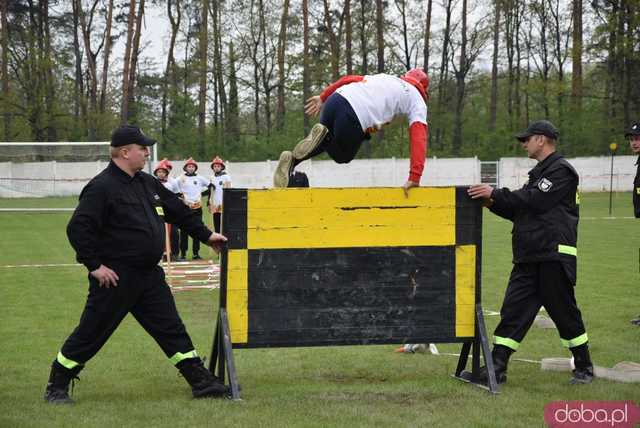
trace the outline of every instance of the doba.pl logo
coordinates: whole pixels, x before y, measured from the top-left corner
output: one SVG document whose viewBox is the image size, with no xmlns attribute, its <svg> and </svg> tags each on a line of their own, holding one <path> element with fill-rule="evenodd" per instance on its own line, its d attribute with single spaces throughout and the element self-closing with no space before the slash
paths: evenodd
<svg viewBox="0 0 640 428">
<path fill-rule="evenodd" d="M 610 427 L 619 428 L 634 427 L 640 420 L 640 408 L 632 401 L 554 401 L 546 405 L 544 411 L 544 419 L 547 425 L 553 428 L 568 427 Z"/>
</svg>

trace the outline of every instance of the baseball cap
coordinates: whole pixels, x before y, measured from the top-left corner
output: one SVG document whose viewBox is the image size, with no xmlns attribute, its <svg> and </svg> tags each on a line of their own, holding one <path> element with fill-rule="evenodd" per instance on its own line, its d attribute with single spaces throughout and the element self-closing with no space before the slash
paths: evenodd
<svg viewBox="0 0 640 428">
<path fill-rule="evenodd" d="M 627 138 L 630 136 L 636 135 L 640 135 L 640 124 L 639 122 L 635 122 L 637 123 L 633 123 L 626 131 L 625 134 L 625 138 Z"/>
<path fill-rule="evenodd" d="M 119 147 L 131 144 L 137 144 L 143 146 L 151 146 L 155 144 L 156 140 L 147 137 L 139 127 L 131 125 L 125 125 L 117 128 L 112 132 L 111 141 L 110 145 L 113 147 Z"/>
<path fill-rule="evenodd" d="M 519 141 L 524 142 L 528 138 L 534 135 L 543 135 L 554 140 L 557 140 L 559 136 L 559 132 L 556 128 L 550 121 L 544 120 L 540 120 L 531 123 L 526 130 L 522 132 L 515 135 L 515 136 Z"/>
</svg>

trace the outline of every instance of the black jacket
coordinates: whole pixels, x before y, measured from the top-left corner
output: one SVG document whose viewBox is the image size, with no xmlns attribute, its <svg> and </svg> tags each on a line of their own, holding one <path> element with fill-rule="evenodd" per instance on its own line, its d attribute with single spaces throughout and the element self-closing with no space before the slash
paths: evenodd
<svg viewBox="0 0 640 428">
<path fill-rule="evenodd" d="M 93 271 L 103 264 L 109 267 L 115 266 L 132 267 L 151 267 L 158 264 L 165 247 L 165 218 L 168 223 L 175 224 L 194 238 L 206 243 L 212 232 L 202 223 L 202 219 L 196 215 L 177 197 L 163 186 L 161 182 L 147 173 L 139 172 L 132 177 L 119 168 L 115 163 L 110 162 L 108 167 L 90 181 L 81 192 L 78 205 L 67 227 L 67 234 L 70 242 L 77 254 L 77 260 L 86 266 L 89 271 Z"/>
<path fill-rule="evenodd" d="M 636 163 L 637 167 L 636 177 L 635 175 L 633 190 L 633 197 L 634 213 L 636 218 L 640 218 L 640 155 Z"/>
<path fill-rule="evenodd" d="M 558 153 L 552 153 L 529 172 L 529 180 L 520 190 L 512 191 L 506 188 L 494 190 L 492 194 L 493 204 L 489 209 L 494 213 L 513 222 L 512 241 L 514 263 L 550 261 L 558 261 L 562 262 L 571 283 L 575 285 L 576 277 L 577 232 L 579 216 L 579 197 L 577 191 L 579 176 L 573 167 Z"/>
</svg>

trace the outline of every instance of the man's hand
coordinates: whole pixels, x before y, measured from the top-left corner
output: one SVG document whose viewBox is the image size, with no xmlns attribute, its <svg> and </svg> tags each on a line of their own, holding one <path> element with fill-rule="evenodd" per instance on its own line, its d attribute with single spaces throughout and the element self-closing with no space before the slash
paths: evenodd
<svg viewBox="0 0 640 428">
<path fill-rule="evenodd" d="M 493 191 L 493 187 L 487 184 L 479 184 L 475 185 L 471 185 L 467 191 L 469 195 L 473 199 L 484 199 L 483 206 L 487 207 L 491 206 L 493 202 L 491 199 L 491 196 Z"/>
<path fill-rule="evenodd" d="M 321 100 L 320 96 L 312 96 L 306 101 L 305 108 L 305 113 L 309 116 L 316 116 L 320 111 L 323 105 L 323 101 Z"/>
<path fill-rule="evenodd" d="M 407 180 L 405 184 L 402 187 L 403 190 L 406 198 L 407 197 L 409 196 L 409 190 L 410 188 L 419 187 L 419 183 L 409 180 Z"/>
<path fill-rule="evenodd" d="M 223 244 L 228 239 L 224 236 L 215 232 L 212 232 L 207 242 L 207 245 L 214 249 L 214 251 L 219 252 Z"/>
<path fill-rule="evenodd" d="M 118 286 L 117 282 L 119 278 L 116 272 L 104 265 L 100 265 L 99 268 L 91 272 L 90 271 L 90 275 L 97 279 L 99 283 L 100 287 L 104 287 L 109 288 Z"/>
</svg>

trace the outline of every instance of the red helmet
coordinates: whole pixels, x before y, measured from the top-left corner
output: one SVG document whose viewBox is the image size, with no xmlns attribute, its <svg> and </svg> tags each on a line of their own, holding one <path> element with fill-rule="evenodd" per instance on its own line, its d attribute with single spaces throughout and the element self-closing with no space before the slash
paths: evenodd
<svg viewBox="0 0 640 428">
<path fill-rule="evenodd" d="M 156 175 L 156 174 L 159 169 L 163 169 L 168 173 L 169 173 L 172 167 L 171 166 L 167 159 L 162 160 L 156 164 L 154 171 L 153 169 L 153 174 Z"/>
<path fill-rule="evenodd" d="M 213 166 L 217 164 L 222 166 L 223 171 L 226 167 L 224 161 L 219 157 L 217 156 L 212 160 L 211 165 L 212 170 L 213 168 Z"/>
<path fill-rule="evenodd" d="M 171 171 L 173 167 L 170 161 L 166 158 L 165 158 L 160 162 L 164 162 L 168 170 Z"/>
<path fill-rule="evenodd" d="M 406 72 L 401 78 L 401 79 L 406 81 L 416 87 L 426 101 L 428 99 L 429 77 L 422 68 L 415 68 Z"/>
<path fill-rule="evenodd" d="M 184 166 L 183 165 L 183 170 L 186 171 L 186 167 L 189 165 L 194 165 L 197 171 L 198 167 L 197 163 L 192 159 L 194 158 L 190 158 L 186 160 Z"/>
</svg>

